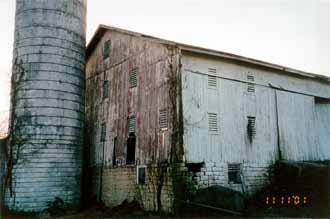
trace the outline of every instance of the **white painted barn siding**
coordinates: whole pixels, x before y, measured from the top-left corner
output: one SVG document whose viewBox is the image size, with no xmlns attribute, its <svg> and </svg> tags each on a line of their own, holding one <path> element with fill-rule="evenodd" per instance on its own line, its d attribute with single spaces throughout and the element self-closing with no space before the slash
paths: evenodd
<svg viewBox="0 0 330 219">
<path fill-rule="evenodd" d="M 188 162 L 214 161 L 215 162 L 242 162 L 246 161 L 264 163 L 275 160 L 277 141 L 275 117 L 276 116 L 274 91 L 268 88 L 255 86 L 255 94 L 247 93 L 247 84 L 236 81 L 221 78 L 217 77 L 217 89 L 208 88 L 207 80 L 208 68 L 217 68 L 217 76 L 226 77 L 227 75 L 221 62 L 216 62 L 206 59 L 201 59 L 185 56 L 183 59 L 183 74 L 182 78 L 183 88 L 183 99 L 184 133 L 185 157 Z M 209 134 L 207 126 L 208 124 L 207 113 L 217 113 L 218 117 L 219 132 L 215 135 Z M 252 144 L 249 142 L 247 134 L 247 126 L 248 116 L 256 116 L 256 130 L 257 134 Z M 246 73 L 244 73 L 240 76 L 236 75 L 236 78 L 243 78 Z M 237 71 L 237 75 L 241 71 Z"/>
<path fill-rule="evenodd" d="M 276 91 L 278 99 L 278 106 L 280 138 L 280 142 L 283 159 L 290 160 L 316 160 L 320 157 L 319 148 L 319 144 L 317 136 L 316 137 L 317 131 L 315 125 L 315 118 L 314 97 L 299 94 L 295 94 L 282 91 Z"/>
<path fill-rule="evenodd" d="M 330 103 L 321 103 L 315 105 L 316 119 L 316 130 L 319 135 L 319 155 L 321 160 L 330 160 Z"/>
<path fill-rule="evenodd" d="M 251 192 L 255 187 L 262 186 L 268 179 L 268 168 L 280 157 L 278 145 L 280 144 L 282 158 L 290 160 L 318 160 L 329 159 L 330 153 L 329 144 L 330 140 L 329 127 L 330 113 L 329 107 L 315 107 L 313 95 L 326 98 L 330 98 L 330 85 L 306 78 L 290 76 L 286 73 L 280 73 L 267 69 L 221 59 L 188 53 L 183 53 L 182 64 L 182 93 L 184 132 L 184 154 L 186 162 L 200 162 L 211 163 L 224 169 L 225 175 L 220 184 L 231 186 L 235 189 L 240 188 L 227 184 L 227 163 L 241 163 L 247 189 Z M 208 129 L 208 113 L 217 113 L 218 133 L 210 133 Z M 248 137 L 247 128 L 249 116 L 255 117 L 256 135 L 251 144 Z M 216 87 L 211 88 L 208 84 L 208 75 L 213 75 L 209 68 L 216 69 Z M 248 75 L 254 76 L 254 86 L 255 92 L 248 92 Z"/>
</svg>

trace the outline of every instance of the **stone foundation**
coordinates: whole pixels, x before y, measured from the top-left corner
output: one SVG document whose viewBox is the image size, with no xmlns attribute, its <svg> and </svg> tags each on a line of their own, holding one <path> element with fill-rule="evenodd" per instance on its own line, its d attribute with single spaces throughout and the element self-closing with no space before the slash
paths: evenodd
<svg viewBox="0 0 330 219">
<path fill-rule="evenodd" d="M 242 164 L 242 171 L 244 183 L 240 184 L 234 184 L 228 183 L 228 169 L 226 163 L 219 163 L 209 162 L 201 165 L 200 171 L 192 170 L 188 170 L 189 164 L 180 163 L 176 164 L 166 165 L 155 164 L 146 166 L 145 179 L 145 184 L 138 184 L 137 179 L 137 166 L 130 166 L 108 167 L 103 170 L 103 176 L 100 181 L 100 168 L 96 168 L 94 172 L 93 189 L 95 196 L 100 199 L 109 207 L 114 207 L 119 205 L 125 201 L 131 202 L 136 201 L 140 203 L 141 207 L 148 211 L 161 211 L 169 213 L 175 211 L 175 208 L 179 207 L 181 202 L 189 199 L 198 189 L 205 188 L 216 185 L 227 187 L 242 192 L 244 188 L 247 195 L 252 195 L 256 191 L 269 183 L 270 179 L 268 165 L 264 165 L 249 163 Z M 101 180 L 102 182 L 102 188 L 99 187 Z M 101 190 L 101 197 L 98 196 Z"/>
<path fill-rule="evenodd" d="M 266 185 L 270 183 L 272 168 L 269 164 L 249 163 L 243 163 L 241 168 L 243 179 L 242 183 L 238 184 L 229 183 L 228 176 L 228 163 L 223 163 L 209 162 L 202 165 L 200 171 L 193 173 L 193 177 L 192 179 L 196 189 L 206 188 L 215 185 L 219 185 L 230 188 L 237 191 L 242 192 L 245 190 L 247 195 L 251 195 Z"/>
</svg>

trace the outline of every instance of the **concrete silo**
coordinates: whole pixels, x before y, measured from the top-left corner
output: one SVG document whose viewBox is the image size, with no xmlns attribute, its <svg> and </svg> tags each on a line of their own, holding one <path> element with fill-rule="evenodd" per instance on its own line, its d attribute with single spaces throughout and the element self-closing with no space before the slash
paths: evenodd
<svg viewBox="0 0 330 219">
<path fill-rule="evenodd" d="M 11 209 L 21 211 L 41 211 L 50 203 L 56 200 L 62 200 L 66 203 L 73 204 L 78 204 L 80 199 L 82 164 L 82 150 L 84 119 L 84 88 L 85 84 L 84 75 L 85 62 L 86 0 L 16 0 L 15 36 L 14 47 L 12 93 L 10 128 L 11 133 L 10 142 L 11 147 L 10 154 L 11 161 L 7 168 L 12 172 L 12 176 L 8 183 L 5 198 L 6 205 Z"/>
</svg>

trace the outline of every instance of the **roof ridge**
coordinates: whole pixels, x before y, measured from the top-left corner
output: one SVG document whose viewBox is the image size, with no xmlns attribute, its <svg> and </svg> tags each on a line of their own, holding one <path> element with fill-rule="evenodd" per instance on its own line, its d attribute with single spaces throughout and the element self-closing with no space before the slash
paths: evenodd
<svg viewBox="0 0 330 219">
<path fill-rule="evenodd" d="M 134 36 L 146 38 L 159 41 L 159 43 L 162 43 L 174 46 L 179 46 L 182 50 L 192 52 L 205 54 L 230 59 L 237 60 L 243 62 L 257 65 L 279 70 L 287 72 L 293 74 L 316 79 L 328 82 L 330 82 L 330 77 L 324 75 L 312 73 L 272 63 L 244 56 L 212 49 L 181 43 L 160 38 L 145 34 L 117 27 L 100 24 L 97 29 L 87 46 L 86 54 L 86 58 L 88 58 L 94 47 L 97 43 L 97 40 L 102 37 L 106 30 L 110 30 L 132 35 Z"/>
</svg>

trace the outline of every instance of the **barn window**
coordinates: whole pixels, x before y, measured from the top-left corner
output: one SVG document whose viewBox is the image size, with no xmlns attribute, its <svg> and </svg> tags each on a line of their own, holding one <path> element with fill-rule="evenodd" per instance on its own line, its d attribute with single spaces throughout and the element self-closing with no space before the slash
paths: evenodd
<svg viewBox="0 0 330 219">
<path fill-rule="evenodd" d="M 239 184 L 241 183 L 241 164 L 228 164 L 228 183 Z"/>
<path fill-rule="evenodd" d="M 107 80 L 105 80 L 103 84 L 103 99 L 105 99 L 109 97 L 109 81 Z"/>
<path fill-rule="evenodd" d="M 111 46 L 111 42 L 112 41 L 108 40 L 104 43 L 103 52 L 103 59 L 105 59 L 109 57 L 110 53 Z"/>
<path fill-rule="evenodd" d="M 129 76 L 130 84 L 130 88 L 136 87 L 137 85 L 137 72 L 138 68 L 135 68 L 131 70 L 130 73 L 130 78 Z"/>
<path fill-rule="evenodd" d="M 146 181 L 146 167 L 144 166 L 137 166 L 137 184 L 141 185 L 145 185 Z"/>
<path fill-rule="evenodd" d="M 101 128 L 101 142 L 104 142 L 106 137 L 106 123 L 102 123 Z"/>
<path fill-rule="evenodd" d="M 135 133 L 136 125 L 136 118 L 137 117 L 133 116 L 129 118 L 128 121 L 128 133 Z"/>
<path fill-rule="evenodd" d="M 160 110 L 159 115 L 159 125 L 160 129 L 167 129 L 168 125 L 168 116 L 167 111 L 165 108 L 164 110 Z"/>
<path fill-rule="evenodd" d="M 250 93 L 254 93 L 255 91 L 255 87 L 254 83 L 247 83 L 247 91 Z M 247 75 L 247 80 L 250 82 L 254 82 L 255 80 L 254 81 L 254 76 L 250 74 Z"/>
<path fill-rule="evenodd" d="M 208 130 L 210 134 L 217 134 L 218 132 L 218 121 L 217 114 L 215 113 L 208 113 Z"/>
<path fill-rule="evenodd" d="M 248 116 L 248 118 L 247 131 L 250 142 L 252 142 L 253 138 L 254 139 L 256 135 L 256 117 Z"/>
</svg>

